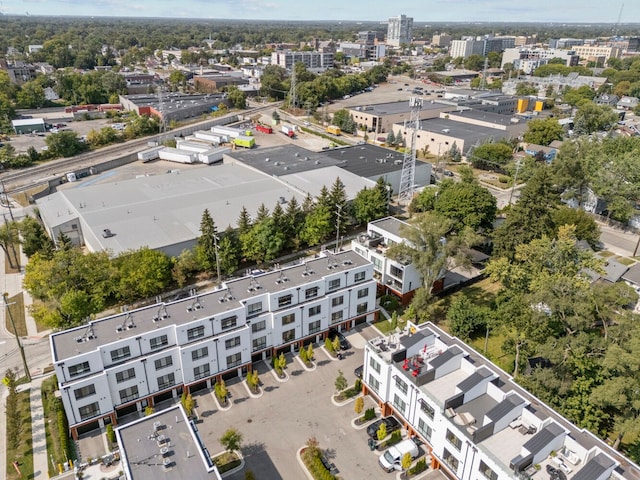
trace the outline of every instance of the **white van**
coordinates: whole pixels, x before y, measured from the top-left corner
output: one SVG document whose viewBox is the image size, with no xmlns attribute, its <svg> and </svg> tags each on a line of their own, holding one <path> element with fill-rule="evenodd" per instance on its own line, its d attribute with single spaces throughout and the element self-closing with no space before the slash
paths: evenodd
<svg viewBox="0 0 640 480">
<path fill-rule="evenodd" d="M 419 449 L 412 439 L 408 439 L 402 441 L 386 450 L 379 458 L 379 464 L 385 471 L 390 472 L 394 470 L 402 470 L 401 462 L 403 457 L 406 453 L 410 453 L 412 459 L 415 459 L 419 453 Z"/>
</svg>

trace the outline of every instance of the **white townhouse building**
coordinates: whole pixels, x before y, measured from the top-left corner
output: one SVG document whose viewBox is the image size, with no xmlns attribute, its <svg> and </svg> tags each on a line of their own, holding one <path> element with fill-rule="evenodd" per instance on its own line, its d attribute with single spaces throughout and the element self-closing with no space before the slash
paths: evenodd
<svg viewBox="0 0 640 480">
<path fill-rule="evenodd" d="M 303 263 L 251 275 L 227 282 L 218 289 L 170 303 L 160 303 L 90 322 L 86 325 L 52 334 L 50 343 L 54 366 L 73 438 L 107 423 L 117 424 L 118 418 L 179 396 L 185 388 L 191 391 L 210 387 L 219 378 L 228 379 L 244 375 L 257 362 L 285 352 L 291 352 L 308 343 L 323 341 L 330 329 L 343 330 L 362 322 L 375 320 L 376 312 L 376 283 L 373 277 L 373 264 L 351 251 L 335 253 L 324 252 Z"/>
<path fill-rule="evenodd" d="M 391 259 L 386 256 L 387 249 L 395 244 L 405 242 L 401 231 L 402 227 L 410 227 L 409 223 L 393 217 L 386 217 L 369 223 L 367 227 L 367 233 L 360 235 L 352 241 L 351 247 L 354 252 L 373 263 L 374 277 L 377 281 L 382 292 L 387 293 L 392 293 L 399 297 L 403 304 L 409 303 L 416 289 L 422 286 L 422 277 L 413 264 L 408 260 L 404 262 Z M 434 291 L 442 289 L 442 278 L 434 286 Z"/>
<path fill-rule="evenodd" d="M 393 414 L 402 421 L 410 436 L 417 436 L 424 442 L 432 467 L 441 469 L 449 478 L 465 480 L 549 479 L 547 465 L 563 473 L 559 477 L 571 480 L 613 480 L 625 478 L 639 478 L 640 468 L 588 431 L 577 427 L 515 383 L 509 375 L 457 339 L 450 336 L 431 323 L 416 325 L 410 323 L 406 333 L 370 339 L 365 347 L 363 379 L 366 392 L 376 399 L 384 417 Z"/>
</svg>

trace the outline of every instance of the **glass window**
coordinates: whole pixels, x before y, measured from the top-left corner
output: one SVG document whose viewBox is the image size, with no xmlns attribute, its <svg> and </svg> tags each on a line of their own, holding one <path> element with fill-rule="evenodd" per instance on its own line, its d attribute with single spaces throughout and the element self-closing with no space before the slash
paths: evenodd
<svg viewBox="0 0 640 480">
<path fill-rule="evenodd" d="M 295 313 L 291 313 L 291 314 L 284 315 L 282 318 L 282 324 L 283 326 L 288 325 L 294 322 L 295 322 Z"/>
<path fill-rule="evenodd" d="M 381 370 L 381 367 L 379 363 L 372 357 L 370 357 L 369 366 L 375 371 L 379 374 Z"/>
<path fill-rule="evenodd" d="M 399 395 L 395 394 L 394 397 L 393 404 L 395 408 L 403 414 L 405 413 L 406 403 Z"/>
<path fill-rule="evenodd" d="M 313 287 L 305 290 L 305 298 L 308 299 L 314 298 L 318 296 L 319 287 Z"/>
<path fill-rule="evenodd" d="M 393 265 L 390 265 L 390 274 L 399 279 L 402 279 L 403 277 L 403 270 Z"/>
<path fill-rule="evenodd" d="M 203 337 L 205 334 L 205 327 L 203 326 L 196 326 L 198 327 L 191 328 L 187 330 L 187 336 L 188 340 L 192 340 Z"/>
<path fill-rule="evenodd" d="M 235 347 L 240 345 L 241 341 L 240 336 L 237 336 L 232 338 L 225 340 L 225 349 L 230 349 L 235 348 Z"/>
<path fill-rule="evenodd" d="M 235 316 L 230 316 L 232 317 L 228 317 L 221 320 L 221 326 L 222 330 L 235 327 L 237 323 L 237 317 Z"/>
<path fill-rule="evenodd" d="M 343 318 L 343 311 L 341 310 L 334 312 L 331 315 L 331 322 L 334 323 L 341 321 Z"/>
<path fill-rule="evenodd" d="M 459 462 L 458 459 L 454 456 L 445 448 L 443 454 L 443 459 L 456 474 L 459 466 Z"/>
<path fill-rule="evenodd" d="M 364 280 L 365 278 L 366 273 L 363 271 L 364 272 L 359 272 L 355 273 L 354 278 L 354 282 L 359 282 Z"/>
<path fill-rule="evenodd" d="M 427 441 L 431 441 L 431 437 L 433 432 L 432 428 L 421 418 L 419 418 L 418 423 L 418 431 Z"/>
<path fill-rule="evenodd" d="M 455 434 L 448 429 L 447 428 L 446 438 L 448 442 L 456 448 L 456 450 L 460 451 L 462 442 L 461 441 Z"/>
<path fill-rule="evenodd" d="M 428 418 L 433 419 L 435 411 L 433 407 L 432 407 L 423 399 L 420 400 L 421 407 L 421 411 L 425 413 Z"/>
<path fill-rule="evenodd" d="M 367 288 L 362 288 L 364 289 L 359 289 L 357 293 L 357 298 L 359 299 L 367 297 L 369 293 L 369 289 Z"/>
<path fill-rule="evenodd" d="M 367 302 L 357 305 L 356 311 L 357 309 L 357 314 L 363 314 L 367 312 L 368 310 L 368 302 Z"/>
<path fill-rule="evenodd" d="M 90 369 L 89 362 L 85 362 L 78 364 L 69 366 L 68 371 L 69 371 L 69 375 L 70 377 L 74 377 L 90 372 Z M 112 353 L 112 358 L 113 356 L 113 351 Z"/>
<path fill-rule="evenodd" d="M 295 339 L 295 329 L 290 329 L 292 330 L 289 330 L 282 332 L 282 338 L 283 342 L 287 342 L 291 341 Z"/>
<path fill-rule="evenodd" d="M 169 374 L 161 376 L 157 378 L 158 386 L 160 390 L 168 388 L 174 385 L 175 383 L 175 377 L 174 373 L 169 373 Z"/>
<path fill-rule="evenodd" d="M 196 380 L 207 377 L 210 375 L 210 366 L 209 364 L 205 364 L 197 367 L 194 367 L 194 379 Z"/>
<path fill-rule="evenodd" d="M 136 378 L 135 377 L 135 369 L 133 368 L 129 368 L 129 369 L 119 372 L 116 373 L 116 379 L 117 383 L 121 383 L 130 379 Z"/>
<path fill-rule="evenodd" d="M 309 335 L 314 334 L 319 332 L 321 327 L 321 322 L 319 319 L 318 321 L 312 322 L 309 325 Z"/>
<path fill-rule="evenodd" d="M 153 349 L 161 348 L 162 347 L 168 345 L 168 339 L 167 335 L 160 335 L 162 336 L 151 338 L 150 341 L 150 348 Z"/>
<path fill-rule="evenodd" d="M 376 257 L 372 256 L 371 260 L 375 268 L 375 269 L 380 270 L 382 269 L 382 260 Z"/>
<path fill-rule="evenodd" d="M 498 476 L 496 472 L 495 472 L 488 466 L 482 461 L 480 461 L 479 470 L 481 474 L 485 477 L 490 480 L 497 480 Z"/>
<path fill-rule="evenodd" d="M 369 376 L 369 385 L 374 391 L 378 392 L 380 387 L 379 381 L 374 377 L 373 377 L 371 373 Z"/>
<path fill-rule="evenodd" d="M 166 368 L 172 365 L 172 356 L 168 356 L 154 361 L 156 370 L 160 370 L 164 368 Z"/>
<path fill-rule="evenodd" d="M 266 329 L 266 320 L 262 320 L 252 324 L 252 333 L 255 333 Z"/>
<path fill-rule="evenodd" d="M 278 298 L 278 307 L 281 308 L 292 304 L 292 301 L 293 295 L 289 294 L 285 295 Z"/>
<path fill-rule="evenodd" d="M 232 368 L 237 366 L 241 364 L 242 360 L 241 355 L 241 353 L 236 353 L 234 354 L 226 357 L 227 368 Z"/>
<path fill-rule="evenodd" d="M 208 348 L 207 346 L 194 350 L 191 352 L 192 356 L 192 361 L 195 361 L 199 359 L 204 358 L 208 356 Z"/>
<path fill-rule="evenodd" d="M 309 308 L 308 315 L 310 317 L 317 315 L 321 313 L 321 305 L 316 305 L 318 306 L 311 307 Z"/>
<path fill-rule="evenodd" d="M 95 402 L 88 405 L 79 408 L 79 412 L 81 420 L 84 420 L 100 415 L 100 408 L 98 402 Z"/>
<path fill-rule="evenodd" d="M 399 390 L 404 394 L 406 394 L 408 389 L 408 384 L 403 381 L 400 377 L 396 376 L 395 380 L 395 384 L 398 389 Z"/>
<path fill-rule="evenodd" d="M 344 296 L 340 296 L 338 297 L 334 297 L 332 300 L 332 307 L 336 307 L 344 304 Z"/>
<path fill-rule="evenodd" d="M 337 278 L 339 279 L 336 279 L 330 280 L 329 285 L 329 290 L 334 290 L 340 288 L 341 283 L 341 279 Z"/>
<path fill-rule="evenodd" d="M 92 395 L 96 393 L 95 387 L 94 384 L 91 384 L 74 390 L 75 399 L 78 400 Z"/>
<path fill-rule="evenodd" d="M 119 391 L 120 400 L 122 404 L 123 403 L 134 400 L 138 398 L 139 394 L 138 385 L 133 386 L 129 387 Z"/>
<path fill-rule="evenodd" d="M 258 314 L 263 311 L 262 310 L 262 302 L 258 302 L 250 304 L 247 307 L 248 316 L 253 316 Z"/>
<path fill-rule="evenodd" d="M 121 348 L 111 351 L 110 353 L 112 361 L 114 362 L 127 358 L 131 356 L 130 348 L 131 347 L 128 346 Z"/>
<path fill-rule="evenodd" d="M 265 348 L 266 346 L 266 336 L 265 336 L 254 339 L 253 340 L 253 347 L 252 351 L 257 351 Z"/>
</svg>

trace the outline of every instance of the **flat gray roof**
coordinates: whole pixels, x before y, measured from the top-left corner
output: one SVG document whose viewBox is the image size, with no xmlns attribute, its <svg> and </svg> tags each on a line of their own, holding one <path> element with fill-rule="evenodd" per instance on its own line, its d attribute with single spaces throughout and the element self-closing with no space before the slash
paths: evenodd
<svg viewBox="0 0 640 480">
<path fill-rule="evenodd" d="M 117 434 L 124 466 L 130 480 L 156 480 L 160 478 L 168 480 L 217 480 L 221 479 L 208 451 L 196 431 L 187 418 L 182 407 L 178 405 L 117 428 Z"/>
<path fill-rule="evenodd" d="M 367 104 L 351 107 L 350 110 L 358 111 L 362 113 L 381 116 L 384 115 L 393 115 L 405 113 L 409 113 L 411 110 L 408 100 L 403 100 L 401 101 L 390 102 L 375 104 Z M 451 106 L 450 104 L 432 101 L 424 101 L 422 105 L 421 111 L 436 110 L 446 108 L 455 108 L 455 106 Z"/>
<path fill-rule="evenodd" d="M 224 98 L 224 94 L 206 94 L 188 95 L 180 93 L 164 93 L 162 96 L 163 110 L 165 112 L 193 106 L 197 104 L 206 105 L 218 105 Z M 131 95 L 123 95 L 122 97 L 134 103 L 137 107 L 148 106 L 155 108 L 156 110 L 160 110 L 160 102 L 158 96 L 154 94 L 135 94 Z"/>
<path fill-rule="evenodd" d="M 37 204 L 48 226 L 59 225 L 74 218 L 83 218 L 83 229 L 90 229 L 102 249 L 109 249 L 115 254 L 145 246 L 155 250 L 193 240 L 200 235 L 199 229 L 203 211 L 208 208 L 219 230 L 223 232 L 229 225 L 235 226 L 243 205 L 252 217 L 263 202 L 270 210 L 283 196 L 287 202 L 292 196 L 302 203 L 304 196 L 276 179 L 239 164 L 219 164 L 208 166 L 178 165 L 173 173 L 136 178 L 119 182 L 76 187 L 58 192 L 38 200 Z M 103 229 L 109 229 L 114 235 L 109 238 L 102 238 Z M 83 231 L 85 238 L 89 232 Z"/>
<path fill-rule="evenodd" d="M 517 125 L 517 123 L 522 123 L 521 119 L 516 123 L 511 121 L 514 117 L 514 115 L 505 115 L 481 110 L 470 109 L 466 110 L 462 110 L 449 113 L 454 119 L 458 116 L 472 119 L 491 123 L 503 126 L 510 126 Z"/>
<path fill-rule="evenodd" d="M 265 148 L 246 150 L 238 150 L 230 152 L 228 156 L 270 176 L 279 176 L 286 175 L 332 166 L 339 165 L 340 161 L 334 159 L 328 156 L 324 153 L 316 152 L 294 145 L 283 145 L 270 148 Z"/>
<path fill-rule="evenodd" d="M 434 118 L 433 119 L 423 120 L 420 123 L 420 129 L 424 131 L 440 134 L 444 134 L 450 137 L 457 138 L 465 141 L 464 147 L 465 153 L 473 146 L 485 142 L 490 138 L 497 140 L 511 137 L 510 132 L 462 122 L 458 122 L 450 119 Z M 443 131 L 448 129 L 448 133 Z"/>
<path fill-rule="evenodd" d="M 370 189 L 375 186 L 375 182 L 352 173 L 336 166 L 331 166 L 320 169 L 309 170 L 282 176 L 280 180 L 301 192 L 311 194 L 314 198 L 320 195 L 322 187 L 326 186 L 329 190 L 338 177 L 345 186 L 345 191 L 347 200 L 353 200 L 358 192 L 366 187 Z"/>
<path fill-rule="evenodd" d="M 410 224 L 394 217 L 385 217 L 385 218 L 371 222 L 370 224 L 375 226 L 399 237 L 404 237 L 401 232 L 402 229 L 410 226 Z"/>
<path fill-rule="evenodd" d="M 403 154 L 394 150 L 384 148 L 369 144 L 335 148 L 325 152 L 326 156 L 340 161 L 340 167 L 354 174 L 374 180 L 393 172 L 401 172 L 402 168 Z M 416 165 L 418 168 L 424 162 L 417 160 Z"/>
<path fill-rule="evenodd" d="M 311 282 L 327 275 L 368 265 L 368 261 L 351 250 L 334 254 L 324 254 L 317 258 L 310 259 L 306 262 L 256 275 L 225 282 L 223 288 L 209 291 L 178 301 L 153 305 L 92 321 L 87 325 L 55 333 L 50 336 L 52 348 L 53 360 L 57 362 L 99 349 L 100 347 L 122 339 L 140 335 L 155 330 L 162 324 L 153 321 L 154 317 L 161 313 L 169 315 L 168 320 L 171 324 L 180 325 L 194 321 L 194 313 L 186 309 L 198 303 L 201 308 L 197 310 L 199 318 L 206 318 L 243 307 L 242 301 L 252 298 L 256 295 L 249 287 L 255 287 L 256 283 L 260 286 L 259 294 L 266 292 L 275 292 Z M 136 325 L 131 329 L 124 328 L 117 332 L 118 327 Z M 286 282 L 281 282 L 283 275 L 287 278 Z M 220 302 L 223 297 L 228 301 Z M 330 263 L 332 268 L 328 269 Z"/>
</svg>

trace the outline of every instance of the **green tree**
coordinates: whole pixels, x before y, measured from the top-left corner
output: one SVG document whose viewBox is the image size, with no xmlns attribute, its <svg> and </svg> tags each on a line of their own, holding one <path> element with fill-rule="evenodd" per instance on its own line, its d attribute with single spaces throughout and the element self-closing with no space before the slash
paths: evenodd
<svg viewBox="0 0 640 480">
<path fill-rule="evenodd" d="M 564 102 L 569 104 L 573 106 L 580 106 L 589 102 L 595 97 L 595 92 L 588 86 L 584 85 L 575 89 L 570 87 L 566 89 L 562 97 Z"/>
<path fill-rule="evenodd" d="M 234 108 L 241 109 L 246 109 L 246 95 L 244 91 L 239 90 L 236 85 L 227 87 L 227 97 L 229 101 Z"/>
<path fill-rule="evenodd" d="M 171 273 L 172 278 L 180 288 L 186 285 L 189 279 L 194 273 L 198 271 L 199 267 L 195 252 L 191 249 L 184 249 L 178 257 L 174 257 L 173 261 L 173 265 Z"/>
<path fill-rule="evenodd" d="M 219 441 L 224 448 L 229 452 L 238 451 L 241 447 L 243 439 L 243 435 L 235 428 L 231 428 L 226 430 L 220 438 Z"/>
<path fill-rule="evenodd" d="M 554 140 L 562 140 L 564 136 L 564 131 L 562 127 L 555 118 L 548 118 L 546 119 L 534 119 L 527 123 L 527 130 L 523 136 L 524 141 L 530 143 L 547 146 Z"/>
<path fill-rule="evenodd" d="M 267 218 L 261 221 L 257 221 L 248 232 L 240 235 L 240 242 L 242 246 L 243 256 L 258 263 L 273 260 L 284 247 L 286 240 L 283 232 L 276 228 L 273 218 Z"/>
<path fill-rule="evenodd" d="M 464 340 L 467 341 L 486 327 L 488 312 L 482 307 L 475 304 L 466 296 L 460 296 L 453 301 L 447 311 L 446 318 L 448 327 L 451 334 Z"/>
<path fill-rule="evenodd" d="M 500 166 L 505 166 L 512 159 L 513 153 L 512 147 L 506 143 L 501 142 L 495 143 L 488 142 L 473 149 L 470 160 L 474 168 L 478 168 L 492 170 L 496 169 L 496 163 Z"/>
<path fill-rule="evenodd" d="M 245 206 L 243 206 L 240 213 L 237 223 L 238 234 L 241 235 L 249 230 L 252 224 L 251 218 Z"/>
<path fill-rule="evenodd" d="M 497 213 L 497 205 L 496 198 L 485 188 L 478 183 L 474 182 L 461 182 L 443 183 L 434 202 L 434 211 L 439 214 L 453 221 L 452 228 L 456 231 L 460 231 L 466 227 L 470 228 L 475 231 L 482 230 L 491 230 Z"/>
<path fill-rule="evenodd" d="M 241 248 L 240 243 L 235 233 L 228 229 L 222 238 L 219 245 L 219 257 L 221 273 L 227 275 L 232 275 L 238 268 Z"/>
<path fill-rule="evenodd" d="M 577 134 L 589 134 L 600 131 L 607 131 L 613 127 L 619 119 L 617 115 L 608 105 L 598 105 L 588 102 L 579 107 L 574 117 L 574 132 Z"/>
<path fill-rule="evenodd" d="M 586 240 L 592 248 L 595 248 L 599 242 L 601 232 L 596 222 L 588 213 L 581 209 L 576 209 L 565 206 L 560 206 L 552 212 L 552 219 L 557 231 L 561 226 L 568 225 L 574 225 L 576 238 L 580 240 Z"/>
<path fill-rule="evenodd" d="M 406 472 L 408 471 L 411 466 L 412 462 L 412 457 L 410 452 L 407 452 L 402 456 L 401 461 L 401 466 L 403 474 L 404 475 L 406 476 Z"/>
<path fill-rule="evenodd" d="M 534 86 L 529 83 L 525 82 L 519 82 L 516 86 L 516 95 L 521 96 L 532 96 L 537 95 L 538 89 Z"/>
<path fill-rule="evenodd" d="M 51 256 L 53 252 L 53 243 L 47 234 L 40 222 L 32 217 L 26 216 L 20 223 L 18 227 L 22 240 L 22 248 L 25 255 L 29 258 L 36 253 L 40 252 L 47 256 Z"/>
<path fill-rule="evenodd" d="M 377 432 L 376 433 L 378 440 L 380 441 L 384 440 L 387 436 L 387 432 L 386 423 L 382 422 Z"/>
<path fill-rule="evenodd" d="M 17 94 L 17 101 L 21 108 L 39 108 L 44 106 L 46 102 L 44 91 L 41 85 L 34 81 L 29 81 L 22 85 L 22 86 Z"/>
<path fill-rule="evenodd" d="M 146 298 L 161 293 L 169 284 L 171 280 L 172 263 L 170 257 L 163 252 L 146 247 L 124 253 L 118 256 L 115 262 L 119 272 L 118 297 L 128 302 L 132 301 L 138 298 Z"/>
<path fill-rule="evenodd" d="M 364 187 L 356 196 L 353 201 L 353 215 L 357 223 L 361 225 L 383 217 L 388 214 L 388 201 L 386 191 L 383 195 L 381 190 L 376 188 L 370 188 Z"/>
<path fill-rule="evenodd" d="M 205 209 L 201 217 L 200 230 L 200 235 L 196 240 L 196 254 L 198 261 L 202 269 L 212 274 L 216 272 L 217 268 L 217 257 L 219 253 L 216 248 L 218 241 L 218 232 L 214 221 L 208 209 Z"/>
<path fill-rule="evenodd" d="M 82 142 L 80 140 L 75 131 L 62 131 L 61 132 L 48 135 L 45 142 L 48 147 L 49 154 L 55 157 L 70 157 L 82 152 L 86 149 L 86 145 Z"/>
<path fill-rule="evenodd" d="M 225 383 L 223 379 L 219 379 L 214 385 L 214 389 L 216 396 L 221 403 L 224 404 L 227 402 L 228 390 Z"/>
<path fill-rule="evenodd" d="M 359 396 L 360 397 L 357 397 L 354 403 L 354 412 L 358 415 L 359 415 L 363 412 L 364 408 L 364 401 L 363 397 Z"/>
<path fill-rule="evenodd" d="M 338 374 L 334 383 L 337 392 L 340 392 L 346 389 L 348 385 L 347 381 L 342 371 L 338 369 Z"/>
<path fill-rule="evenodd" d="M 327 239 L 331 233 L 333 229 L 331 222 L 331 213 L 327 207 L 318 205 L 313 211 L 306 216 L 300 235 L 301 240 L 308 244 L 310 246 L 314 246 L 319 244 Z"/>
<path fill-rule="evenodd" d="M 257 393 L 260 383 L 258 370 L 256 369 L 253 370 L 247 374 L 247 376 L 246 380 L 249 387 L 254 393 Z"/>
</svg>

